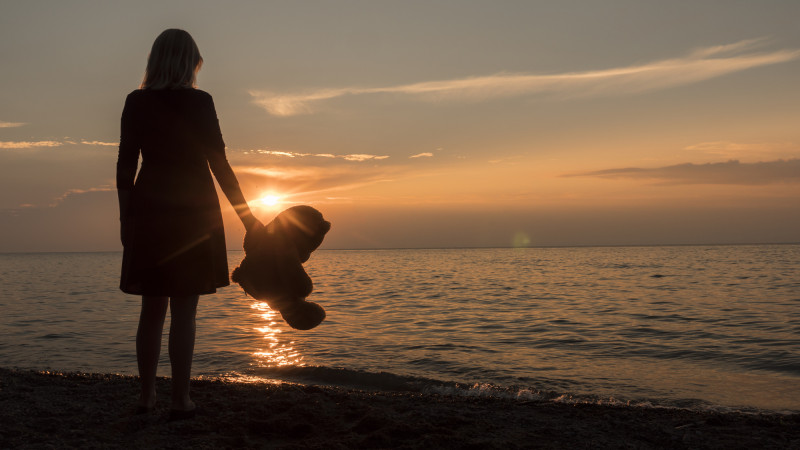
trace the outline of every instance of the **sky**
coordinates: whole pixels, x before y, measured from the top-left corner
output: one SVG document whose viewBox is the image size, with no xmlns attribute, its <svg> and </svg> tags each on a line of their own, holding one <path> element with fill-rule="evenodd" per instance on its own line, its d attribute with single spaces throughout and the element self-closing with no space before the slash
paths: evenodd
<svg viewBox="0 0 800 450">
<path fill-rule="evenodd" d="M 197 85 L 214 96 L 229 160 L 257 217 L 266 223 L 282 209 L 300 203 L 317 207 L 333 225 L 322 248 L 405 248 L 762 243 L 800 242 L 800 8 L 798 1 L 591 1 L 182 1 L 0 1 L 0 252 L 121 250 L 114 180 L 120 117 L 125 95 L 138 87 L 153 39 L 166 28 L 183 28 L 193 35 L 205 60 Z M 229 249 L 240 248 L 243 229 L 223 195 L 222 203 Z"/>
</svg>

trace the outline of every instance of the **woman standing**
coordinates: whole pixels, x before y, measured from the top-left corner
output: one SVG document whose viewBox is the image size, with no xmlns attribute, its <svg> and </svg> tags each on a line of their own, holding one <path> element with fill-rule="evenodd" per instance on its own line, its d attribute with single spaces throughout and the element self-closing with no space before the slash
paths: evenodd
<svg viewBox="0 0 800 450">
<path fill-rule="evenodd" d="M 152 46 L 141 87 L 128 95 L 122 114 L 117 176 L 122 241 L 124 248 L 120 289 L 124 292 L 142 296 L 142 306 L 136 340 L 137 357 L 142 389 L 137 409 L 140 413 L 152 411 L 156 403 L 155 381 L 165 317 L 168 305 L 171 311 L 171 325 L 169 333 L 169 353 L 172 370 L 172 399 L 169 417 L 174 420 L 194 417 L 195 407 L 189 396 L 189 383 L 195 338 L 195 316 L 199 295 L 214 293 L 217 288 L 229 285 L 228 268 L 222 217 L 211 173 L 248 230 L 262 225 L 251 213 L 225 155 L 225 148 L 211 95 L 195 87 L 196 75 L 203 61 L 196 44 L 187 31 L 169 28 L 159 35 Z M 136 174 L 140 152 L 142 157 L 141 170 Z"/>
</svg>

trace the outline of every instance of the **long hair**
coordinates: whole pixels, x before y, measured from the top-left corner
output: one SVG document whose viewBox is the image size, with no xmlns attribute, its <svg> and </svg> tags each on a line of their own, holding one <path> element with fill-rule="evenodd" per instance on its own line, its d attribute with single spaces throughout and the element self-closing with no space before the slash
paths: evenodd
<svg viewBox="0 0 800 450">
<path fill-rule="evenodd" d="M 166 29 L 155 40 L 148 58 L 146 69 L 140 88 L 145 89 L 157 89 L 190 88 L 195 87 L 196 74 L 203 62 L 203 59 L 195 42 L 188 32 L 178 29 Z"/>
</svg>

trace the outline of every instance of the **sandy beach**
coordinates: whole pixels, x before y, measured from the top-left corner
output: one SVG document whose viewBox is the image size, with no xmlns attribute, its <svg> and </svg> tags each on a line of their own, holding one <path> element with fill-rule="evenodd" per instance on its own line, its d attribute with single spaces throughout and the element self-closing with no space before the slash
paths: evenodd
<svg viewBox="0 0 800 450">
<path fill-rule="evenodd" d="M 126 447 L 130 448 L 474 448 L 800 448 L 800 416 L 701 412 L 684 410 L 594 405 L 572 405 L 543 401 L 524 401 L 409 393 L 373 392 L 283 383 L 237 383 L 221 380 L 193 379 L 192 392 L 199 409 L 196 419 L 167 423 L 168 378 L 158 380 L 160 404 L 153 414 L 134 415 L 133 404 L 138 392 L 135 376 L 41 372 L 0 369 L 0 448 Z"/>
</svg>

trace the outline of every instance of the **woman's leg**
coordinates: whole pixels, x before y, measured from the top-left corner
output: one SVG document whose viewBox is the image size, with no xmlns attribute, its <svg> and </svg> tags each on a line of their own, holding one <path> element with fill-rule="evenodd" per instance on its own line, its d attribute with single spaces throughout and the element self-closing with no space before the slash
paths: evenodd
<svg viewBox="0 0 800 450">
<path fill-rule="evenodd" d="M 196 407 L 189 397 L 189 384 L 195 339 L 195 317 L 199 296 L 189 296 L 185 297 L 170 297 L 171 321 L 169 340 L 169 352 L 172 369 L 172 402 L 171 409 L 185 411 L 192 410 Z"/>
<path fill-rule="evenodd" d="M 168 303 L 168 297 L 142 296 L 142 305 L 136 339 L 137 362 L 141 381 L 141 394 L 139 402 L 139 407 L 152 408 L 155 404 L 156 399 L 155 382 L 156 375 L 160 352 L 162 332 Z"/>
</svg>

